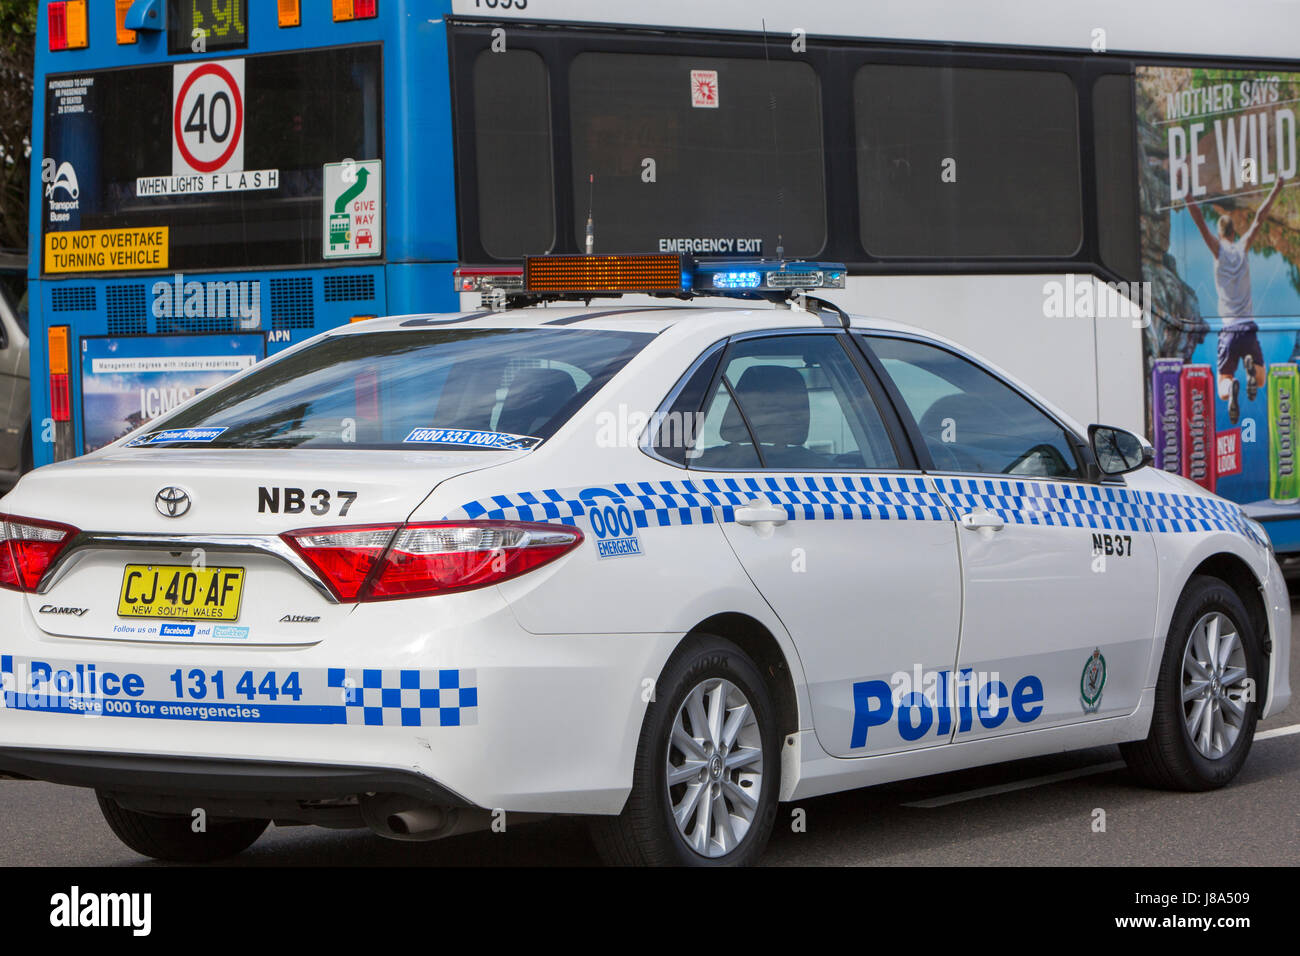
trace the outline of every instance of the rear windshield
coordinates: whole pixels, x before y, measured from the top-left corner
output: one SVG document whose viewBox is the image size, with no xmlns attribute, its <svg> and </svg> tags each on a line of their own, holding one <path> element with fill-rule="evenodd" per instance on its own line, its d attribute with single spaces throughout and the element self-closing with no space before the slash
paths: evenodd
<svg viewBox="0 0 1300 956">
<path fill-rule="evenodd" d="M 141 447 L 287 448 L 292 447 L 385 449 L 407 448 L 528 449 L 551 436 L 654 336 L 644 333 L 550 329 L 446 330 L 394 331 L 338 336 L 263 365 L 133 437 L 127 445 Z"/>
</svg>

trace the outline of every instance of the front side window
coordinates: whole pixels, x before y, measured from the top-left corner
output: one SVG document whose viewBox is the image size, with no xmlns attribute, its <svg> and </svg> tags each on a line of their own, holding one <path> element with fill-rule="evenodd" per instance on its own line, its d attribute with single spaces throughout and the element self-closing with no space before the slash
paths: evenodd
<svg viewBox="0 0 1300 956">
<path fill-rule="evenodd" d="M 1078 478 L 1082 475 L 1074 449 L 1064 429 L 1018 391 L 969 361 L 943 348 L 912 340 L 871 336 L 866 339 L 899 391 L 920 432 L 937 470 L 946 472 L 996 474 L 1051 478 Z"/>
<path fill-rule="evenodd" d="M 699 441 L 689 461 L 690 467 L 701 469 L 762 468 L 787 471 L 868 470 L 898 468 L 898 460 L 884 423 L 858 372 L 835 335 L 786 335 L 742 340 L 728 349 L 722 374 L 703 417 Z"/>
<path fill-rule="evenodd" d="M 455 446 L 469 448 L 531 447 L 552 435 L 653 337 L 644 333 L 572 330 L 502 329 L 484 330 L 389 331 L 335 336 L 260 366 L 152 427 L 153 444 L 243 448 L 406 448 Z"/>
<path fill-rule="evenodd" d="M 735 256 L 776 255 L 779 245 L 789 257 L 817 255 L 826 242 L 826 211 L 819 79 L 811 66 L 802 62 L 737 58 L 598 53 L 577 55 L 570 71 L 574 242 L 583 249 L 589 212 L 592 219 L 595 252 L 677 252 L 689 255 Z"/>
</svg>

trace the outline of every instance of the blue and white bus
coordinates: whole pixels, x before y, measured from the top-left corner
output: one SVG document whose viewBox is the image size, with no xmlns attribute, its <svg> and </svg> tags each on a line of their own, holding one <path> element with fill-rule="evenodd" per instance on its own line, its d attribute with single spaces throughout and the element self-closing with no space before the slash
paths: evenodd
<svg viewBox="0 0 1300 956">
<path fill-rule="evenodd" d="M 479 307 L 481 293 L 517 288 L 522 257 L 550 253 L 674 253 L 701 258 L 804 257 L 847 263 L 848 287 L 834 297 L 843 308 L 927 327 L 979 350 L 1080 419 L 1126 425 L 1160 439 L 1162 465 L 1242 502 L 1268 526 L 1280 551 L 1300 549 L 1300 471 L 1291 483 L 1300 416 L 1288 414 L 1300 325 L 1296 176 L 1297 7 L 1267 0 L 1233 9 L 1198 1 L 914 0 L 906 5 L 830 0 L 656 0 L 266 0 L 41 0 L 34 123 L 31 284 L 36 463 L 87 452 L 256 358 L 357 316 Z"/>
</svg>

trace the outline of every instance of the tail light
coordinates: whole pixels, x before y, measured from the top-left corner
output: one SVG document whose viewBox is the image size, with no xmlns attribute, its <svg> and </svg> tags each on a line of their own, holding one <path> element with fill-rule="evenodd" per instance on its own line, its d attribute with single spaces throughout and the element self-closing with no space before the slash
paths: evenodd
<svg viewBox="0 0 1300 956">
<path fill-rule="evenodd" d="M 63 524 L 34 519 L 0 515 L 0 587 L 25 592 L 33 592 L 57 555 L 78 532 L 76 528 Z"/>
<path fill-rule="evenodd" d="M 377 0 L 333 0 L 332 4 L 334 21 L 347 21 L 359 19 L 368 19 L 377 17 Z"/>
<path fill-rule="evenodd" d="M 47 6 L 49 48 L 53 51 L 85 48 L 88 44 L 87 13 L 87 0 L 53 0 Z"/>
<path fill-rule="evenodd" d="M 69 326 L 50 326 L 47 335 L 48 348 L 47 352 L 50 375 L 50 390 L 51 416 L 55 422 L 68 422 L 71 418 L 70 400 L 69 355 Z"/>
<path fill-rule="evenodd" d="M 443 594 L 475 589 L 509 580 L 555 560 L 580 544 L 584 537 L 579 529 L 565 525 L 490 521 L 467 521 L 316 529 L 288 532 L 282 536 L 322 577 L 338 598 L 346 602 L 364 602 Z"/>
</svg>

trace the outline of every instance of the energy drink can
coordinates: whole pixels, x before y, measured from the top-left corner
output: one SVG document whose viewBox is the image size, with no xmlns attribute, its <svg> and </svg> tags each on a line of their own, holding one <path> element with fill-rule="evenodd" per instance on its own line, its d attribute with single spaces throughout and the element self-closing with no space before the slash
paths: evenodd
<svg viewBox="0 0 1300 956">
<path fill-rule="evenodd" d="M 1157 358 L 1153 365 L 1151 385 L 1152 391 L 1153 442 L 1156 468 L 1177 474 L 1181 474 L 1181 399 L 1180 384 L 1182 361 L 1176 358 Z"/>
<path fill-rule="evenodd" d="M 1297 393 L 1300 389 L 1300 375 L 1296 364 L 1282 363 L 1269 365 L 1267 378 L 1269 418 L 1269 496 L 1272 500 L 1293 501 L 1300 497 L 1300 475 L 1297 471 L 1297 409 L 1296 405 Z"/>
<path fill-rule="evenodd" d="M 1215 428 L 1215 397 L 1213 369 L 1207 365 L 1188 365 L 1183 367 L 1180 385 L 1180 395 L 1182 474 L 1211 492 L 1215 490 L 1216 476 L 1214 458 Z"/>
</svg>

